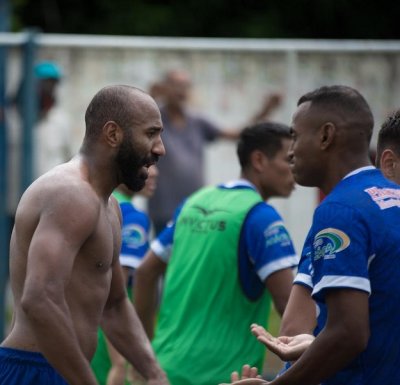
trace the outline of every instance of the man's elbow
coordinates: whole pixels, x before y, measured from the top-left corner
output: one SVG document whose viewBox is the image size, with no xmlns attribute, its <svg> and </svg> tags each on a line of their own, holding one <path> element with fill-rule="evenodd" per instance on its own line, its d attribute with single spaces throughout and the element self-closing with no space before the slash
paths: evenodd
<svg viewBox="0 0 400 385">
<path fill-rule="evenodd" d="M 40 291 L 38 290 L 26 290 L 23 294 L 21 300 L 21 307 L 28 319 L 42 319 L 43 315 L 51 309 L 51 304 L 49 300 L 49 296 L 47 295 L 45 290 Z"/>
</svg>

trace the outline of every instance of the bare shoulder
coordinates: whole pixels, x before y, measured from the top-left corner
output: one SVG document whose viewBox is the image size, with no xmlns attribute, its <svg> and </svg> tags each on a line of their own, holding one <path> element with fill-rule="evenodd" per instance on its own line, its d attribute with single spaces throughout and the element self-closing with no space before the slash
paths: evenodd
<svg viewBox="0 0 400 385">
<path fill-rule="evenodd" d="M 45 216 L 62 217 L 63 222 L 67 222 L 68 218 L 81 221 L 83 225 L 88 225 L 88 222 L 94 221 L 98 218 L 101 203 L 99 198 L 91 185 L 82 175 L 79 169 L 67 163 L 54 169 L 37 179 L 26 191 L 21 199 L 17 214 L 35 213 L 41 217 Z"/>
</svg>

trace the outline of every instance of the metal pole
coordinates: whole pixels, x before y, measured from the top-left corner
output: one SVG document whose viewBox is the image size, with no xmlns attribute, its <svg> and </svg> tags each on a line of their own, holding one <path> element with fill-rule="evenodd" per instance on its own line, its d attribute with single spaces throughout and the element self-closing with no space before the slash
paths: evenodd
<svg viewBox="0 0 400 385">
<path fill-rule="evenodd" d="M 37 116 L 38 104 L 36 93 L 36 80 L 34 74 L 35 55 L 37 47 L 36 42 L 37 31 L 33 30 L 28 31 L 26 43 L 23 46 L 23 68 L 24 80 L 22 92 L 22 148 L 21 171 L 21 193 L 23 193 L 33 180 L 33 162 L 34 156 L 33 135 L 33 131 Z"/>
<path fill-rule="evenodd" d="M 9 234 L 9 223 L 7 213 L 7 185 L 8 167 L 7 160 L 8 156 L 7 149 L 7 136 L 5 116 L 5 109 L 6 103 L 5 90 L 6 54 L 6 46 L 0 46 L 0 340 L 4 339 L 5 328 L 6 308 L 6 290 L 8 275 L 8 256 Z M 8 0 L 0 0 L 0 31 L 9 31 L 9 7 Z"/>
</svg>

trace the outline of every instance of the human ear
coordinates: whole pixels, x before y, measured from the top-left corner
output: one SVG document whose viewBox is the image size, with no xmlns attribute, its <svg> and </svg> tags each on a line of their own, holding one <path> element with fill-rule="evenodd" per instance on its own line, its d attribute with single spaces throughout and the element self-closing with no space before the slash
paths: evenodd
<svg viewBox="0 0 400 385">
<path fill-rule="evenodd" d="M 334 137 L 336 133 L 336 126 L 331 122 L 326 122 L 320 127 L 319 134 L 320 142 L 320 146 L 322 150 L 326 150 L 332 143 L 334 139 Z"/>
<path fill-rule="evenodd" d="M 396 165 L 399 167 L 397 164 L 399 160 L 391 149 L 385 149 L 382 153 L 380 159 L 380 166 L 381 170 L 385 177 L 389 179 L 393 179 L 395 175 L 395 171 Z"/>
<path fill-rule="evenodd" d="M 121 128 L 116 122 L 112 121 L 109 121 L 104 124 L 102 131 L 103 130 L 104 137 L 106 141 L 110 146 L 111 147 L 118 147 L 122 141 L 123 137 L 123 133 Z"/>
<path fill-rule="evenodd" d="M 259 150 L 256 150 L 252 152 L 250 156 L 252 166 L 256 171 L 260 173 L 263 171 L 265 162 L 267 159 L 267 158 L 263 152 Z"/>
</svg>

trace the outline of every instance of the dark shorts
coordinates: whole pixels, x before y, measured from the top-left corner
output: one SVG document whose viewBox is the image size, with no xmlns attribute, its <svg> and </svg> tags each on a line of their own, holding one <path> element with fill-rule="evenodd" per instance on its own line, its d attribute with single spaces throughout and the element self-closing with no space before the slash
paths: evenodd
<svg viewBox="0 0 400 385">
<path fill-rule="evenodd" d="M 50 365 L 43 355 L 39 353 L 19 350 L 8 348 L 0 347 L 0 385 L 67 385 L 67 383 Z"/>
</svg>

